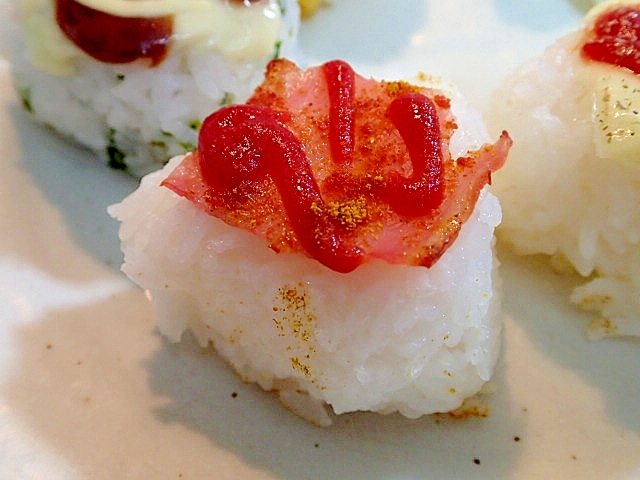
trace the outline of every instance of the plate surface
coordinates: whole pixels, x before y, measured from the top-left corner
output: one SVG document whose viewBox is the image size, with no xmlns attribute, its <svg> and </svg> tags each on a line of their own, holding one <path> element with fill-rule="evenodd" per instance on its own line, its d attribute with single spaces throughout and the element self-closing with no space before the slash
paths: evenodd
<svg viewBox="0 0 640 480">
<path fill-rule="evenodd" d="M 640 341 L 621 339 L 589 343 L 584 335 L 588 318 L 565 302 L 573 280 L 551 274 L 538 259 L 518 259 L 500 247 L 505 288 L 503 352 L 494 380 L 497 390 L 490 400 L 491 416 L 454 421 L 446 417 L 427 417 L 416 420 L 360 413 L 341 416 L 329 430 L 313 427 L 282 408 L 272 396 L 239 381 L 215 355 L 200 350 L 189 337 L 179 345 L 168 344 L 157 333 L 145 295 L 121 275 L 116 223 L 104 211 L 135 188 L 136 181 L 99 165 L 87 154 L 26 119 L 11 88 L 9 62 L 0 59 L 0 440 L 0 479 L 203 479 L 319 479 L 540 478 L 623 479 L 640 477 Z M 340 57 L 352 63 L 360 73 L 391 79 L 410 77 L 419 70 L 450 79 L 481 109 L 503 75 L 562 34 L 576 27 L 589 5 L 581 1 L 441 0 L 402 0 L 391 8 L 385 0 L 337 0 L 303 25 L 299 48 L 309 64 Z"/>
</svg>

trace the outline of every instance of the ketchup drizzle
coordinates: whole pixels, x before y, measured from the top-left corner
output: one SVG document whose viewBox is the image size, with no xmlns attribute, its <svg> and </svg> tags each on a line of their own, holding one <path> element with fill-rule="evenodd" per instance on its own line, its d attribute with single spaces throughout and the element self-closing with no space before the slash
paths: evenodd
<svg viewBox="0 0 640 480">
<path fill-rule="evenodd" d="M 359 249 L 347 246 L 337 231 L 336 226 L 325 213 L 326 207 L 302 144 L 292 132 L 274 118 L 269 108 L 252 105 L 237 105 L 222 108 L 207 118 L 201 128 L 198 150 L 200 154 L 200 166 L 205 182 L 216 190 L 231 191 L 247 181 L 259 181 L 268 175 L 274 181 L 281 196 L 284 208 L 300 243 L 311 256 L 332 270 L 344 273 L 354 270 L 362 261 L 362 253 Z"/>
<path fill-rule="evenodd" d="M 328 89 L 330 106 L 329 111 L 329 137 L 333 161 L 343 164 L 351 164 L 355 142 L 355 123 L 354 112 L 352 103 L 355 95 L 355 72 L 345 61 L 335 60 L 326 63 L 322 66 Z"/>
<path fill-rule="evenodd" d="M 444 168 L 441 147 L 441 136 L 439 122 L 435 105 L 428 97 L 416 93 L 405 94 L 395 99 L 389 106 L 389 116 L 401 135 L 407 147 L 412 164 L 413 170 L 411 177 L 407 178 L 395 173 L 387 180 L 386 191 L 386 200 L 397 213 L 406 217 L 417 217 L 427 215 L 439 206 L 444 197 Z"/>
<path fill-rule="evenodd" d="M 353 270 L 363 262 L 363 252 L 359 247 L 350 245 L 342 233 L 344 228 L 330 216 L 301 141 L 277 118 L 277 114 L 268 107 L 256 105 L 231 105 L 216 111 L 204 121 L 200 131 L 198 150 L 198 159 L 203 179 L 214 191 L 232 195 L 250 184 L 263 181 L 267 176 L 272 179 L 280 195 L 286 213 L 297 239 L 308 254 L 329 268 L 344 274 Z M 377 195 L 399 215 L 409 219 L 427 215 L 436 210 L 444 198 L 444 172 L 441 131 L 436 106 L 432 100 L 420 93 L 406 93 L 398 96 L 390 103 L 387 114 L 405 143 L 412 165 L 412 174 L 408 177 L 395 173 L 390 175 Z M 346 62 L 335 61 L 322 65 L 329 92 L 329 134 L 333 161 L 346 166 L 352 162 L 356 144 L 354 103 L 355 89 L 355 73 Z"/>
</svg>

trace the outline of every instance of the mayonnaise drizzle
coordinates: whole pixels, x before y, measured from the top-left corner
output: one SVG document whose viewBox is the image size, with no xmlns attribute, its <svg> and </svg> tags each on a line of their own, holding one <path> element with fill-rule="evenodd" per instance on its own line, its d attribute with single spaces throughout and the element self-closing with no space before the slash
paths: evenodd
<svg viewBox="0 0 640 480">
<path fill-rule="evenodd" d="M 594 128 L 594 143 L 598 157 L 634 167 L 640 166 L 640 112 L 640 76 L 627 69 L 605 63 L 587 62 L 582 73 L 582 80 L 585 85 L 592 85 L 592 121 Z M 590 29 L 601 15 L 613 9 L 623 7 L 640 8 L 640 0 L 610 0 L 599 3 L 591 9 L 585 17 L 583 24 L 584 29 Z"/>
<path fill-rule="evenodd" d="M 211 3 L 209 0 L 76 0 L 79 4 L 113 15 L 123 17 L 155 17 L 167 15 L 172 15 L 194 9 L 199 10 Z"/>
<path fill-rule="evenodd" d="M 593 95 L 593 121 L 595 129 L 595 144 L 597 153 L 600 158 L 613 160 L 628 165 L 640 166 L 640 160 L 638 156 L 640 149 L 640 78 L 635 74 L 611 67 L 609 72 L 598 73 L 595 82 L 595 87 Z"/>
<path fill-rule="evenodd" d="M 155 17 L 165 15 L 175 15 L 171 49 L 178 50 L 186 48 L 216 51 L 235 63 L 257 60 L 273 53 L 282 23 L 282 10 L 277 0 L 265 0 L 248 5 L 242 4 L 232 4 L 223 0 L 75 0 L 84 5 L 114 15 L 128 17 Z M 79 49 L 62 33 L 55 20 L 53 0 L 21 0 L 21 19 L 25 36 L 34 64 L 41 69 L 58 76 L 69 76 L 75 72 L 74 62 L 80 56 L 85 54 Z"/>
</svg>

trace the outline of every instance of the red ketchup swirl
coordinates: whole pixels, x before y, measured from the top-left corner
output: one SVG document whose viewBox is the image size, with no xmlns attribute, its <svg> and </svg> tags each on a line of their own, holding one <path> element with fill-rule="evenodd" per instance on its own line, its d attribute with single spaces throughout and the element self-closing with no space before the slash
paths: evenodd
<svg viewBox="0 0 640 480">
<path fill-rule="evenodd" d="M 429 213 L 441 203 L 444 195 L 444 172 L 441 145 L 442 140 L 436 107 L 428 97 L 417 93 L 408 93 L 394 100 L 389 106 L 388 115 L 405 142 L 412 162 L 413 173 L 410 179 L 397 174 L 391 175 L 384 191 L 384 198 L 396 213 L 406 217 L 418 217 Z M 344 164 L 351 163 L 355 142 L 355 124 L 353 102 L 355 91 L 355 72 L 346 62 L 335 60 L 322 65 L 328 88 L 330 105 L 329 128 L 329 136 L 333 160 Z"/>
<path fill-rule="evenodd" d="M 227 106 L 206 118 L 201 128 L 198 149 L 203 180 L 213 189 L 231 192 L 245 183 L 260 181 L 267 175 L 276 183 L 285 210 L 300 244 L 314 258 L 329 268 L 341 272 L 353 271 L 361 262 L 361 252 L 356 248 L 348 247 L 337 232 L 337 228 L 323 212 L 327 210 L 303 146 L 293 133 L 275 119 L 271 111 L 265 107 L 250 105 Z"/>
<path fill-rule="evenodd" d="M 268 176 L 275 184 L 293 231 L 301 245 L 311 257 L 335 271 L 346 273 L 355 269 L 363 260 L 362 251 L 344 236 L 344 227 L 329 214 L 302 143 L 278 118 L 278 114 L 266 106 L 254 105 L 236 105 L 223 108 L 207 118 L 201 128 L 198 149 L 198 157 L 203 179 L 213 191 L 231 196 L 255 182 L 261 182 Z M 441 147 L 442 141 L 436 106 L 427 96 L 417 93 L 405 93 L 393 99 L 388 108 L 388 116 L 406 144 L 413 171 L 409 178 L 394 172 L 379 189 L 379 198 L 400 216 L 411 218 L 427 215 L 439 206 L 444 196 L 444 173 Z M 329 138 L 333 162 L 343 165 L 351 163 L 355 141 L 355 122 L 353 101 L 355 89 L 355 73 L 345 62 L 333 61 L 323 66 L 329 97 Z M 345 183 L 358 182 L 345 171 Z"/>
<path fill-rule="evenodd" d="M 389 107 L 389 116 L 401 135 L 407 147 L 412 164 L 413 170 L 411 177 L 407 178 L 397 174 L 392 175 L 388 180 L 386 188 L 386 199 L 393 209 L 399 214 L 406 217 L 416 217 L 428 214 L 438 207 L 444 198 L 444 168 L 441 147 L 442 141 L 436 107 L 428 97 L 415 93 L 404 95 L 394 100 Z"/>
<path fill-rule="evenodd" d="M 491 174 L 504 164 L 512 142 L 506 131 L 496 142 L 482 145 L 455 159 L 451 157 L 448 144 L 458 127 L 448 98 L 437 90 L 398 82 L 377 81 L 359 76 L 344 62 L 333 62 L 303 71 L 291 61 L 280 59 L 269 62 L 264 80 L 243 106 L 228 106 L 206 119 L 201 129 L 198 149 L 180 160 L 161 184 L 192 203 L 195 207 L 233 227 L 242 229 L 262 238 L 273 251 L 283 253 L 303 253 L 335 271 L 346 273 L 369 261 L 380 260 L 393 264 L 431 267 L 447 251 L 472 213 L 484 186 L 490 183 Z"/>
<path fill-rule="evenodd" d="M 608 11 L 599 16 L 587 34 L 587 39 L 582 47 L 582 53 L 585 58 L 626 68 L 640 75 L 640 9 L 627 6 L 622 6 Z"/>
<path fill-rule="evenodd" d="M 134 17 L 122 17 L 109 14 L 86 6 L 74 0 L 56 0 L 56 21 L 63 32 L 76 46 L 95 59 L 102 62 L 116 64 L 127 63 L 140 59 L 149 59 L 154 66 L 159 64 L 166 57 L 168 45 L 173 32 L 173 16 L 169 15 L 150 18 Z"/>
</svg>

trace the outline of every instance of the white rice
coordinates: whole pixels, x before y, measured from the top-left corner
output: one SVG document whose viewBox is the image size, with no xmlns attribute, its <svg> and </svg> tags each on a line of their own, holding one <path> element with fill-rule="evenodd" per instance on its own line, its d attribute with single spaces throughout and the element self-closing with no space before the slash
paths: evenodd
<svg viewBox="0 0 640 480">
<path fill-rule="evenodd" d="M 550 256 L 553 264 L 561 270 L 567 267 L 584 277 L 584 283 L 573 291 L 570 300 L 585 309 L 598 312 L 588 328 L 593 339 L 608 335 L 640 335 L 640 164 L 638 159 L 602 159 L 596 152 L 596 129 L 601 127 L 592 121 L 594 92 L 592 83 L 586 80 L 584 66 L 576 49 L 581 33 L 575 33 L 564 38 L 548 48 L 544 55 L 521 67 L 497 90 L 486 121 L 496 129 L 507 129 L 515 142 L 506 165 L 495 174 L 493 180 L 494 192 L 499 196 L 504 212 L 504 220 L 498 231 L 499 236 L 511 243 L 520 254 L 544 254 Z"/>
<path fill-rule="evenodd" d="M 276 55 L 291 56 L 296 41 L 299 22 L 299 10 L 296 0 L 282 0 L 284 14 L 278 41 L 269 55 L 247 62 L 234 61 L 214 49 L 170 49 L 168 57 L 157 67 L 150 69 L 145 61 L 116 65 L 102 63 L 81 52 L 74 59 L 74 75 L 60 76 L 45 72 L 33 63 L 31 53 L 22 38 L 17 38 L 13 50 L 13 70 L 16 87 L 34 118 L 96 152 L 114 168 L 125 168 L 133 175 L 140 176 L 162 166 L 169 158 L 193 149 L 197 141 L 197 131 L 200 121 L 223 104 L 244 101 L 262 80 L 266 63 Z"/>
<path fill-rule="evenodd" d="M 210 342 L 244 380 L 278 392 L 282 401 L 297 413 L 323 426 L 332 422 L 323 405 L 329 405 L 335 413 L 363 410 L 385 413 L 398 412 L 412 418 L 427 414 L 458 409 L 465 399 L 477 393 L 491 377 L 500 349 L 499 296 L 497 286 L 497 264 L 493 256 L 494 229 L 502 217 L 498 200 L 485 187 L 470 219 L 463 225 L 458 238 L 432 268 L 392 265 L 379 261 L 370 262 L 347 274 L 336 273 L 301 254 L 275 254 L 261 239 L 206 214 L 159 184 L 180 161 L 178 156 L 162 170 L 144 177 L 138 190 L 108 211 L 121 222 L 120 235 L 125 260 L 122 271 L 148 292 L 155 306 L 159 328 L 170 339 L 178 342 L 185 331 L 190 329 L 204 347 Z M 472 148 L 488 140 L 472 132 L 482 131 L 475 118 L 455 135 L 452 145 L 473 144 Z"/>
</svg>

